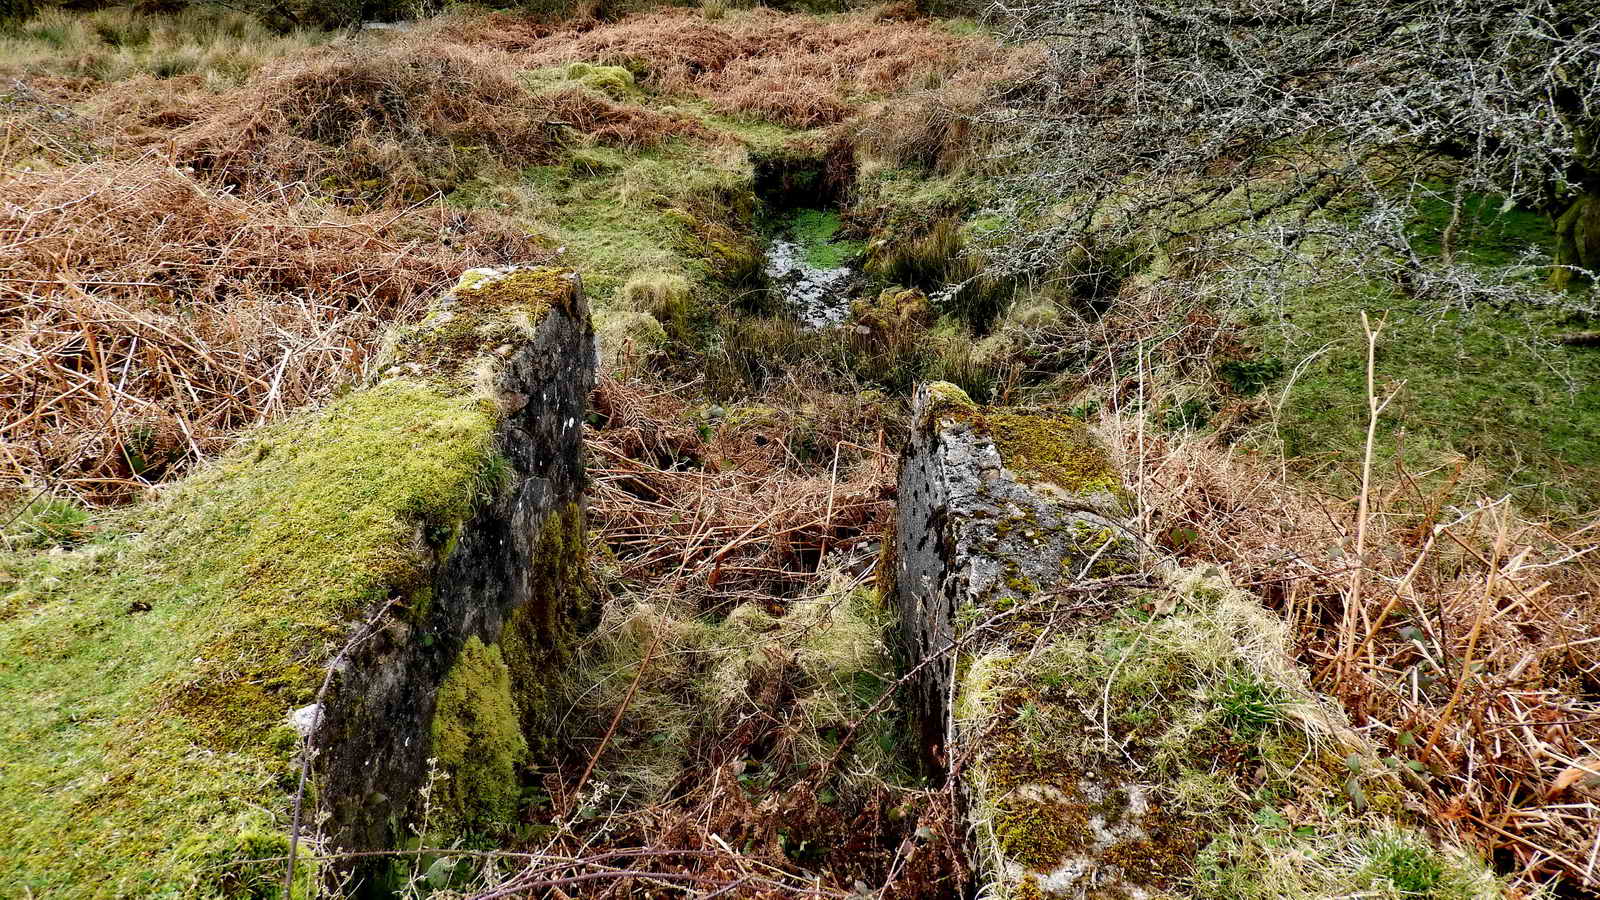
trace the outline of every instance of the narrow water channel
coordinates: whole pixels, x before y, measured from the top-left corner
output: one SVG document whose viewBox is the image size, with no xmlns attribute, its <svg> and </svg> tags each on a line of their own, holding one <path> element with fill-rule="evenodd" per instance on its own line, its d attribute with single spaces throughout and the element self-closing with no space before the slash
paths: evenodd
<svg viewBox="0 0 1600 900">
<path fill-rule="evenodd" d="M 766 274 L 794 313 L 807 327 L 820 328 L 841 324 L 848 316 L 851 296 L 862 280 L 857 263 L 864 250 L 864 243 L 840 238 L 841 221 L 836 211 L 802 208 L 789 211 L 777 222 L 767 249 Z"/>
</svg>

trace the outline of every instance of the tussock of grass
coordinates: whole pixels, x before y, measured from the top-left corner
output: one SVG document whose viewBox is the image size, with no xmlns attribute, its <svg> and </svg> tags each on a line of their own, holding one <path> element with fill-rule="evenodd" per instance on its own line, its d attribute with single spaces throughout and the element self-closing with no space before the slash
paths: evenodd
<svg viewBox="0 0 1600 900">
<path fill-rule="evenodd" d="M 111 7 L 86 13 L 50 8 L 0 33 L 0 71 L 15 76 L 43 74 L 87 77 L 99 82 L 119 82 L 139 74 L 167 78 L 189 75 L 199 76 L 207 87 L 218 91 L 241 83 L 268 61 L 330 41 L 334 34 L 317 30 L 273 31 L 249 14 L 215 6 L 195 5 L 173 13 L 146 13 L 127 7 Z"/>
<path fill-rule="evenodd" d="M 333 194 L 368 202 L 383 200 L 425 201 L 438 191 L 448 192 L 478 176 L 557 158 L 569 132 L 606 146 L 653 147 L 672 137 L 701 133 L 697 122 L 618 102 L 577 80 L 534 93 L 519 77 L 516 63 L 490 50 L 430 42 L 424 35 L 382 43 L 347 42 L 277 63 L 246 86 L 224 97 L 179 140 L 179 153 L 199 170 L 226 183 L 310 182 Z"/>
<path fill-rule="evenodd" d="M 92 532 L 89 511 L 73 501 L 42 495 L 26 499 L 21 508 L 13 510 L 0 503 L 0 523 L 5 523 L 4 531 L 0 531 L 0 545 L 12 548 L 43 549 L 54 547 L 70 548 L 86 539 Z"/>
<path fill-rule="evenodd" d="M 620 729 L 597 767 L 595 776 L 649 804 L 663 799 L 670 790 L 697 780 L 710 754 L 752 714 L 770 715 L 780 722 L 775 743 L 749 761 L 764 790 L 774 790 L 812 772 L 831 756 L 847 727 L 866 712 L 887 687 L 892 666 L 883 641 L 884 613 L 873 594 L 854 590 L 796 602 L 778 618 L 752 604 L 737 607 L 720 622 L 666 606 L 621 603 L 608 608 L 595 645 L 574 680 L 582 691 L 574 712 L 598 724 L 615 709 L 629 687 L 651 642 L 660 642 Z M 859 802 L 886 783 L 904 777 L 892 709 L 886 708 L 855 742 L 832 790 Z M 782 693 L 781 708 L 768 707 L 764 698 Z M 776 647 L 787 648 L 782 660 L 770 651 Z"/>
</svg>

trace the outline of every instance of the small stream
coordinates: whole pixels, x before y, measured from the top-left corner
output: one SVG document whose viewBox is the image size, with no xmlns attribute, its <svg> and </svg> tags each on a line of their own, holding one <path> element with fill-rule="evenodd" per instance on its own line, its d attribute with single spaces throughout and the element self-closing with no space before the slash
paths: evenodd
<svg viewBox="0 0 1600 900">
<path fill-rule="evenodd" d="M 798 209 L 788 213 L 779 221 L 768 246 L 765 272 L 798 318 L 808 327 L 821 328 L 839 325 L 848 317 L 852 293 L 861 281 L 859 270 L 850 264 L 861 256 L 864 246 L 860 241 L 839 240 L 840 221 L 837 212 L 813 209 Z"/>
</svg>

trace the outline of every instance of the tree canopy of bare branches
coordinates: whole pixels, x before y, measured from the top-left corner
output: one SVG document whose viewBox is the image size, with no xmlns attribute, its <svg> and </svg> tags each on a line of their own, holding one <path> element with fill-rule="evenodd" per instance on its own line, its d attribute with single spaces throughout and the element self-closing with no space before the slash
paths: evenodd
<svg viewBox="0 0 1600 900">
<path fill-rule="evenodd" d="M 997 265 L 1012 272 L 1037 271 L 1077 249 L 1140 235 L 1153 240 L 1241 234 L 1270 224 L 1280 242 L 1295 246 L 1313 214 L 1344 197 L 1382 206 L 1425 182 L 1490 195 L 1549 216 L 1558 233 L 1548 283 L 1558 289 L 1600 267 L 1600 23 L 1584 0 L 1410 0 L 1212 0 L 996 0 L 989 13 L 1015 41 L 1043 43 L 1050 51 L 1042 77 L 999 112 L 1023 137 L 1000 147 L 1017 175 L 1011 189 L 1021 223 Z M 1411 270 L 1419 268 L 1402 229 L 1381 228 L 1381 214 L 1363 226 L 1380 232 L 1379 248 Z"/>
</svg>

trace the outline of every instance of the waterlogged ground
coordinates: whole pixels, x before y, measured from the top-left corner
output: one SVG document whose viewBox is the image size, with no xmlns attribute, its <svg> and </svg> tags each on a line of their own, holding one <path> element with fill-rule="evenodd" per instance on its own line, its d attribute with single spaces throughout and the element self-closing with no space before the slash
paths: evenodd
<svg viewBox="0 0 1600 900">
<path fill-rule="evenodd" d="M 852 291 L 859 282 L 859 270 L 848 264 L 863 253 L 862 242 L 842 239 L 839 235 L 841 223 L 837 212 L 801 208 L 787 214 L 779 221 L 767 250 L 766 274 L 779 289 L 800 320 L 809 327 L 818 328 L 841 324 L 848 315 Z"/>
</svg>

